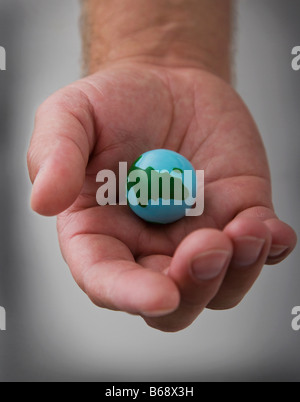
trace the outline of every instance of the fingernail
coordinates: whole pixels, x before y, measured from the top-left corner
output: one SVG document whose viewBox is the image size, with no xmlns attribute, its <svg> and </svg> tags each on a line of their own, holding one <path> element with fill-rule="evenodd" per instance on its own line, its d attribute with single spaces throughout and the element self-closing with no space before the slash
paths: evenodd
<svg viewBox="0 0 300 402">
<path fill-rule="evenodd" d="M 214 278 L 218 276 L 228 263 L 230 258 L 230 252 L 223 250 L 212 250 L 203 253 L 199 255 L 192 261 L 191 268 L 191 272 L 193 277 L 198 280 L 209 280 Z"/>
<path fill-rule="evenodd" d="M 257 238 L 253 236 L 243 236 L 238 238 L 234 239 L 234 253 L 232 261 L 235 265 L 242 267 L 253 265 L 258 259 L 261 253 L 265 243 L 265 239 Z"/>
<path fill-rule="evenodd" d="M 289 247 L 284 245 L 272 245 L 269 252 L 269 257 L 274 258 L 281 256 L 284 252 L 288 250 Z"/>
<path fill-rule="evenodd" d="M 166 309 L 151 311 L 144 311 L 140 313 L 143 316 L 151 318 L 164 316 L 169 314 L 173 312 L 174 312 L 174 308 L 170 309 Z"/>
</svg>

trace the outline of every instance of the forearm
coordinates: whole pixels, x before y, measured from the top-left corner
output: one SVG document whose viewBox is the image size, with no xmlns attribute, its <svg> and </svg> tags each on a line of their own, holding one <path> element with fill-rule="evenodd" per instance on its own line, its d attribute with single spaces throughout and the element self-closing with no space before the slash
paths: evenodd
<svg viewBox="0 0 300 402">
<path fill-rule="evenodd" d="M 124 59 L 133 59 L 139 61 L 171 66 L 198 67 L 211 71 L 228 81 L 230 80 L 231 36 L 232 17 L 231 6 L 232 0 L 83 0 L 83 38 L 84 56 L 86 68 L 90 73 L 96 72 L 101 64 Z"/>
</svg>

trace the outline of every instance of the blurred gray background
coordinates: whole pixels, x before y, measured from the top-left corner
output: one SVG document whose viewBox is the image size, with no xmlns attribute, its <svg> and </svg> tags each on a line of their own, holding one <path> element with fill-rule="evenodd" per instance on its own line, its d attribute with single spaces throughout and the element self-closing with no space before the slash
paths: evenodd
<svg viewBox="0 0 300 402">
<path fill-rule="evenodd" d="M 88 299 L 74 282 L 61 256 L 56 236 L 55 218 L 43 218 L 30 211 L 29 204 L 31 186 L 26 169 L 26 153 L 32 130 L 35 111 L 39 104 L 54 91 L 80 77 L 81 45 L 78 26 L 79 6 L 77 0 L 0 0 L 0 45 L 7 49 L 7 71 L 0 71 L 0 181 L 0 305 L 7 309 L 7 331 L 0 331 L 0 381 L 271 381 L 300 381 L 300 333 L 291 329 L 291 311 L 293 306 L 300 305 L 300 291 L 299 248 L 284 262 L 277 266 L 267 266 L 252 290 L 241 304 L 233 310 L 219 312 L 206 310 L 192 326 L 181 332 L 173 334 L 163 333 L 146 326 L 142 319 L 122 313 L 98 309 Z M 278 215 L 293 226 L 299 235 L 299 144 L 300 115 L 299 111 L 300 71 L 296 72 L 291 69 L 291 49 L 300 43 L 300 2 L 296 0 L 238 0 L 235 49 L 236 87 L 251 111 L 261 131 L 269 158 L 273 181 L 274 204 Z"/>
</svg>

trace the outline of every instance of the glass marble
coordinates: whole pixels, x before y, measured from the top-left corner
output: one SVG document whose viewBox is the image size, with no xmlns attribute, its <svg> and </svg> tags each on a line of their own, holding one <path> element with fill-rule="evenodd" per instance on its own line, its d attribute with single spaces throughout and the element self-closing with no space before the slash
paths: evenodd
<svg viewBox="0 0 300 402">
<path fill-rule="evenodd" d="M 196 171 L 190 162 L 180 154 L 170 150 L 164 149 L 155 149 L 147 152 L 143 154 L 133 163 L 128 172 L 127 179 L 127 198 L 129 206 L 136 215 L 148 222 L 162 224 L 166 224 L 174 222 L 184 217 L 187 209 L 192 207 L 195 201 L 196 193 Z"/>
</svg>

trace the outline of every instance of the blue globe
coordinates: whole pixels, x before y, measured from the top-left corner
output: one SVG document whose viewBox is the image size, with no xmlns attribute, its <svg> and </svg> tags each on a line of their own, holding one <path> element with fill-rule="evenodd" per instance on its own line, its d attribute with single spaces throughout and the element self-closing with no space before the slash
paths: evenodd
<svg viewBox="0 0 300 402">
<path fill-rule="evenodd" d="M 191 163 L 183 156 L 173 151 L 165 149 L 155 149 L 147 152 L 141 155 L 132 165 L 129 170 L 127 178 L 127 197 L 128 203 L 133 212 L 141 218 L 148 222 L 166 224 L 174 222 L 184 217 L 187 209 L 192 207 L 194 203 L 196 195 L 196 173 Z"/>
</svg>

